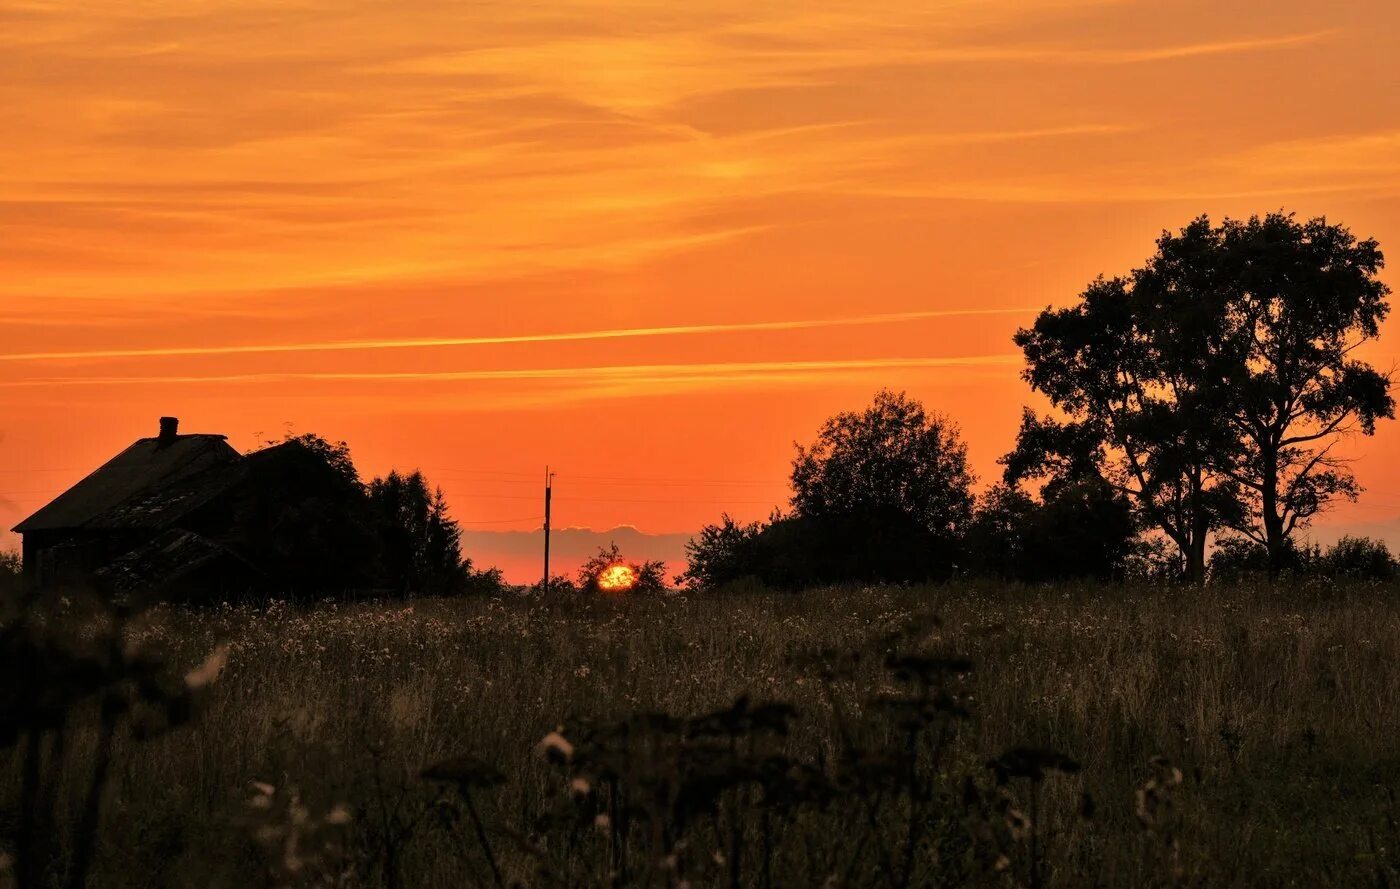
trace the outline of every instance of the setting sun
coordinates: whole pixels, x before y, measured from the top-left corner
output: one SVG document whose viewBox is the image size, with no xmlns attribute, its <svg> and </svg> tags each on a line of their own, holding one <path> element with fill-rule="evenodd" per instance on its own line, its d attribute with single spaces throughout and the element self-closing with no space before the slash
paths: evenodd
<svg viewBox="0 0 1400 889">
<path fill-rule="evenodd" d="M 636 573 L 630 566 L 623 564 L 615 564 L 610 566 L 599 575 L 598 582 L 599 589 L 610 592 L 624 592 L 633 588 L 637 581 Z"/>
</svg>

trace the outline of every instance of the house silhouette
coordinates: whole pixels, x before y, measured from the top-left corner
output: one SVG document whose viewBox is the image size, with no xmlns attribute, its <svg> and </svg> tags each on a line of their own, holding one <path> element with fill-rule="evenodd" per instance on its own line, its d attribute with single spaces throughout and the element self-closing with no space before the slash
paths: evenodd
<svg viewBox="0 0 1400 889">
<path fill-rule="evenodd" d="M 288 528 L 315 524 L 334 512 L 337 480 L 325 462 L 295 440 L 244 455 L 227 444 L 226 436 L 214 434 L 180 434 L 176 417 L 162 417 L 158 435 L 138 440 L 12 529 L 22 535 L 23 566 L 28 578 L 39 590 L 70 586 L 94 587 L 110 594 L 146 593 L 163 596 L 224 594 L 280 585 L 279 568 L 297 556 L 278 543 L 298 536 Z"/>
</svg>

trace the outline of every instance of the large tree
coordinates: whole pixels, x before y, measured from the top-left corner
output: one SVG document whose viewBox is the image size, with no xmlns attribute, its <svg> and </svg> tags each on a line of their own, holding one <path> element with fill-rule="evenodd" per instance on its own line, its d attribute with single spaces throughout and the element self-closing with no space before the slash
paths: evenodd
<svg viewBox="0 0 1400 889">
<path fill-rule="evenodd" d="M 1091 462 L 1104 481 L 1133 501 L 1144 524 L 1159 530 L 1177 547 L 1185 576 L 1195 582 L 1204 582 L 1207 543 L 1212 530 L 1232 524 L 1237 501 L 1236 483 L 1216 467 L 1213 455 L 1234 445 L 1218 420 L 1208 379 L 1201 372 L 1195 354 L 1180 344 L 1205 334 L 1199 319 L 1187 316 L 1168 320 L 1157 317 L 1129 278 L 1099 278 L 1090 284 L 1077 304 L 1060 310 L 1046 309 L 1029 329 L 1019 330 L 1015 337 L 1028 362 L 1023 377 L 1070 418 L 1067 423 L 1026 415 L 1016 447 L 1023 463 Z"/>
<path fill-rule="evenodd" d="M 1135 276 L 1135 294 L 1157 319 L 1195 318 L 1201 329 L 1198 335 L 1181 337 L 1177 347 L 1193 354 L 1201 372 L 1211 376 L 1212 407 L 1237 445 L 1215 451 L 1217 468 L 1238 484 L 1244 505 L 1232 527 L 1266 547 L 1271 573 L 1277 573 L 1288 556 L 1291 535 L 1337 498 L 1354 499 L 1360 489 L 1334 450 L 1339 440 L 1349 432 L 1373 433 L 1377 420 L 1395 415 L 1389 376 L 1355 357 L 1357 347 L 1376 337 L 1388 310 L 1388 287 L 1377 278 L 1384 258 L 1375 240 L 1358 240 L 1344 227 L 1319 218 L 1300 222 L 1290 215 L 1277 213 L 1241 221 L 1228 219 L 1214 227 L 1206 216 L 1159 240 L 1157 254 Z"/>
<path fill-rule="evenodd" d="M 1344 228 L 1319 219 L 1301 223 L 1283 213 L 1213 225 L 1205 216 L 1159 239 L 1155 255 L 1127 277 L 1095 280 L 1074 307 L 1043 312 L 1032 327 L 1015 336 L 1027 359 L 1026 379 L 1069 416 L 1069 424 L 1034 421 L 1055 434 L 1023 429 L 1023 436 L 1054 443 L 1069 433 L 1094 438 L 1102 447 L 1106 479 L 1134 498 L 1141 515 L 1178 545 L 1190 578 L 1202 581 L 1209 533 L 1228 526 L 1266 545 L 1275 564 L 1285 555 L 1291 534 L 1338 496 L 1356 496 L 1355 482 L 1332 451 L 1337 439 L 1350 431 L 1372 432 L 1377 419 L 1394 415 L 1388 376 L 1353 357 L 1356 347 L 1377 335 L 1387 310 L 1387 287 L 1375 278 L 1384 261 L 1375 241 L 1358 241 Z"/>
<path fill-rule="evenodd" d="M 921 404 L 904 394 L 882 389 L 864 411 L 839 413 L 825 421 L 815 442 L 806 448 L 798 444 L 791 477 L 793 491 L 792 504 L 798 516 L 815 517 L 896 514 L 937 535 L 953 536 L 963 527 L 971 513 L 973 479 L 967 464 L 966 447 L 953 423 L 940 415 L 929 415 Z"/>
</svg>

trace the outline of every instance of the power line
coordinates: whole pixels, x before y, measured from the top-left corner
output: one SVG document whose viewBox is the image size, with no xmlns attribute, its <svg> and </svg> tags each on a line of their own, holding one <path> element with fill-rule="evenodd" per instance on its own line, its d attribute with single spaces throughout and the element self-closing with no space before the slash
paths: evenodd
<svg viewBox="0 0 1400 889">
<path fill-rule="evenodd" d="M 688 499 L 665 498 L 661 499 L 636 498 L 592 497 L 569 497 L 571 501 L 610 503 L 657 503 L 680 504 L 724 504 L 728 503 L 743 504 L 772 504 L 772 499 L 734 499 L 730 498 Z M 537 496 L 525 495 L 471 493 L 458 492 L 459 496 L 474 499 L 538 500 Z"/>
<path fill-rule="evenodd" d="M 537 515 L 505 519 L 476 520 L 468 521 L 457 521 L 459 525 L 505 524 L 510 523 L 528 521 L 537 521 L 543 518 L 543 516 Z"/>
<path fill-rule="evenodd" d="M 566 476 L 572 480 L 630 485 L 719 486 L 765 486 L 785 483 L 783 479 L 717 479 L 647 476 L 625 476 L 580 474 Z M 537 484 L 536 474 L 509 470 L 487 469 L 472 469 L 453 467 L 420 467 L 425 472 L 488 476 L 500 476 L 502 484 Z M 78 467 L 43 467 L 26 469 L 0 469 L 4 473 L 73 472 L 85 471 Z"/>
<path fill-rule="evenodd" d="M 694 487 L 711 486 L 715 487 L 768 486 L 784 484 L 786 479 L 708 479 L 669 477 L 642 477 L 620 476 L 578 475 L 569 474 L 562 476 L 571 481 L 581 481 L 591 484 L 635 486 L 649 486 L 660 485 L 667 486 Z M 495 474 L 509 477 L 482 479 L 493 483 L 531 485 L 539 483 L 535 479 L 518 476 L 513 473 L 500 472 Z M 425 469 L 432 473 L 469 474 L 466 470 L 438 469 Z"/>
</svg>

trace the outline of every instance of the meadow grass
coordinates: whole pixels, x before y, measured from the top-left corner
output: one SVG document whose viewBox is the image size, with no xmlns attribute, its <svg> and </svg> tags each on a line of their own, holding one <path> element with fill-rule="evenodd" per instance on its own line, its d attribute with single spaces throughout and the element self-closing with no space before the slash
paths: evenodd
<svg viewBox="0 0 1400 889">
<path fill-rule="evenodd" d="M 784 822 L 772 871 L 742 870 L 741 885 L 866 885 L 982 882 L 989 885 L 1389 885 L 1400 875 L 1395 789 L 1400 783 L 1400 598 L 1393 587 L 1305 585 L 1217 588 L 1068 586 L 1017 588 L 967 582 L 943 586 L 828 589 L 794 596 L 756 592 L 547 602 L 525 598 L 153 609 L 127 629 L 131 646 L 164 652 L 177 675 L 227 643 L 228 663 L 202 701 L 192 724 L 150 740 L 117 739 L 90 883 L 103 886 L 282 885 L 461 886 L 543 882 L 529 844 L 542 842 L 541 814 L 569 795 L 567 770 L 547 761 L 537 746 L 551 731 L 576 742 L 581 726 L 646 713 L 697 714 L 729 707 L 740 697 L 792 704 L 792 732 L 765 743 L 784 755 L 818 764 L 836 761 L 850 725 L 873 719 L 871 699 L 894 681 L 876 656 L 824 673 L 813 652 L 874 651 L 921 615 L 936 614 L 942 623 L 919 633 L 920 651 L 971 659 L 972 674 L 949 679 L 970 718 L 949 720 L 920 810 L 887 797 L 879 814 L 800 812 Z M 905 869 L 874 854 L 839 872 L 819 873 L 827 847 L 853 846 L 859 824 L 882 830 L 915 810 L 924 822 L 918 855 L 967 862 Z M 1080 771 L 996 789 L 986 761 L 1018 746 L 1057 751 L 1078 762 Z M 59 824 L 73 820 L 97 721 L 75 714 L 56 777 Z M 719 819 L 687 840 L 712 869 L 630 875 L 632 884 L 729 885 Z M 424 767 L 465 755 L 504 781 L 464 779 L 488 841 L 483 848 L 449 790 L 420 776 Z M 20 792 L 18 755 L 0 750 L 0 788 L 12 836 Z M 585 848 L 572 884 L 620 882 L 618 869 L 590 863 Z M 980 870 L 972 865 L 979 825 L 995 827 L 996 860 Z M 983 803 L 968 803 L 961 786 L 981 788 Z M 62 838 L 50 877 L 63 877 Z"/>
</svg>

